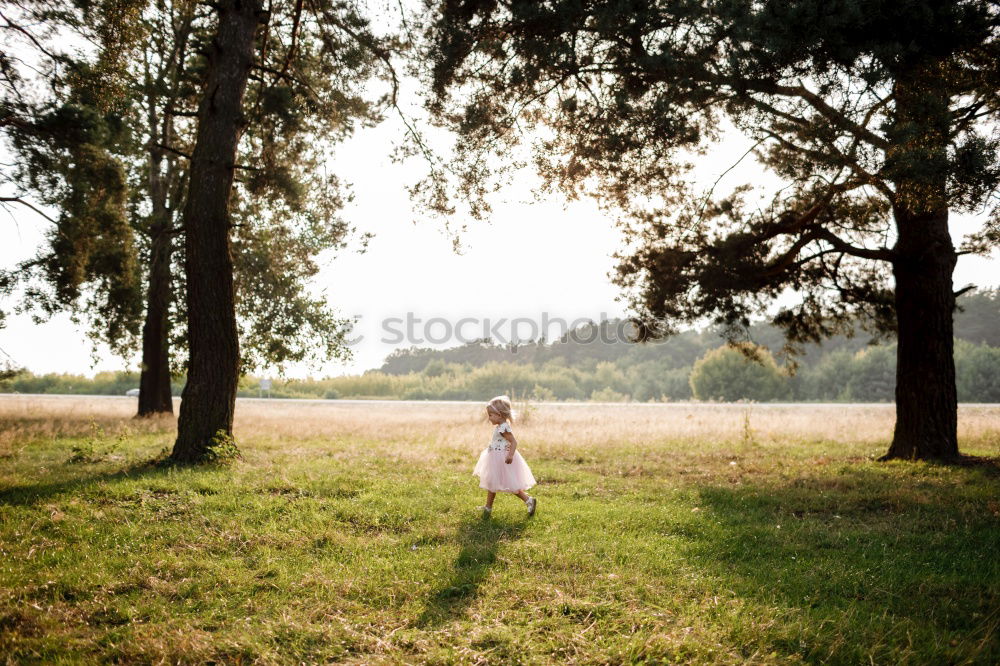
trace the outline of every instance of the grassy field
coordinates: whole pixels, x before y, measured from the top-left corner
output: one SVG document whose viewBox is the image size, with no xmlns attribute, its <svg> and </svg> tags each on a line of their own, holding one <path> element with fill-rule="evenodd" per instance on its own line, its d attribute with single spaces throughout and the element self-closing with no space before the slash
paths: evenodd
<svg viewBox="0 0 1000 666">
<path fill-rule="evenodd" d="M 480 406 L 240 402 L 236 435 L 245 457 L 229 466 L 177 468 L 156 464 L 172 441 L 173 421 L 135 422 L 133 399 L 1 398 L 0 403 L 0 662 L 158 663 L 775 663 L 988 664 L 1000 659 L 1000 407 L 963 407 L 959 415 L 963 452 L 993 458 L 995 462 L 964 466 L 872 462 L 886 448 L 893 420 L 891 406 L 537 406 L 513 426 L 538 481 L 539 514 L 529 520 L 520 501 L 501 495 L 489 522 L 474 511 L 484 500 L 469 472 L 490 434 Z"/>
</svg>

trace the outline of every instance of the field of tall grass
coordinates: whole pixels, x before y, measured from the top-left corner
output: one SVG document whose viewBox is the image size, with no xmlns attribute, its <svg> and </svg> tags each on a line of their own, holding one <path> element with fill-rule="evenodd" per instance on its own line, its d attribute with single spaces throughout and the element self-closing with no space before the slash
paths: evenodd
<svg viewBox="0 0 1000 666">
<path fill-rule="evenodd" d="M 538 514 L 529 520 L 520 501 L 502 495 L 489 521 L 475 511 L 484 499 L 470 471 L 490 432 L 480 404 L 239 402 L 235 435 L 243 457 L 227 465 L 179 469 L 161 462 L 173 439 L 173 419 L 133 421 L 134 399 L 0 396 L 0 659 L 10 663 L 413 663 L 460 664 L 779 663 L 990 664 L 1000 660 L 1000 406 L 963 406 L 960 410 L 961 449 L 980 459 L 960 466 L 874 461 L 887 447 L 894 418 L 891 405 L 827 405 L 567 404 L 524 405 L 513 429 L 537 479 Z"/>
</svg>

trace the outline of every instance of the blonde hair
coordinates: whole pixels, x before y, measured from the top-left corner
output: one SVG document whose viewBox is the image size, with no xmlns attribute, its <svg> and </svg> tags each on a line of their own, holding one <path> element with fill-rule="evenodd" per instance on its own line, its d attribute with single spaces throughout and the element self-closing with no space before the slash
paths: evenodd
<svg viewBox="0 0 1000 666">
<path fill-rule="evenodd" d="M 506 420 L 512 422 L 513 420 L 512 405 L 509 397 L 505 395 L 501 395 L 493 398 L 487 403 L 487 409 L 491 410 L 498 414 Z"/>
</svg>

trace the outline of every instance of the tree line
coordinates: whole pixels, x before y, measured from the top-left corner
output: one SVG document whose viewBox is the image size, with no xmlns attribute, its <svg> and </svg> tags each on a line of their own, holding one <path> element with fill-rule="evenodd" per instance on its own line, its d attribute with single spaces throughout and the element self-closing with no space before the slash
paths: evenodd
<svg viewBox="0 0 1000 666">
<path fill-rule="evenodd" d="M 688 401 L 877 402 L 892 402 L 894 395 L 895 369 L 895 345 L 873 346 L 853 352 L 841 348 L 800 366 L 794 376 L 775 362 L 768 352 L 763 364 L 749 359 L 739 351 L 725 345 L 709 350 L 692 364 L 676 367 L 649 361 L 629 366 L 627 360 L 590 362 L 571 367 L 555 359 L 539 365 L 495 360 L 482 365 L 433 360 L 418 371 L 392 374 L 380 371 L 341 377 L 274 380 L 267 395 L 273 398 L 316 399 L 488 400 L 500 388 L 521 399 L 540 401 Z M 139 385 L 139 372 L 100 372 L 93 376 L 52 373 L 40 375 L 26 372 L 0 382 L 0 392 L 120 396 Z M 1000 403 L 1000 348 L 957 340 L 955 349 L 958 401 L 974 403 Z M 259 376 L 247 375 L 239 378 L 238 397 L 261 397 Z M 180 395 L 185 377 L 176 377 L 172 383 L 173 395 Z"/>
<path fill-rule="evenodd" d="M 893 343 L 874 344 L 860 331 L 852 337 L 838 336 L 805 348 L 799 356 L 782 360 L 782 333 L 765 323 L 750 328 L 760 358 L 754 360 L 737 348 L 724 344 L 724 335 L 715 330 L 688 330 L 658 342 L 641 344 L 613 337 L 628 329 L 615 320 L 581 326 L 549 344 L 541 340 L 513 345 L 494 344 L 484 340 L 446 349 L 419 348 L 399 349 L 388 356 L 381 368 L 358 375 L 320 379 L 275 380 L 268 394 L 277 398 L 368 398 L 425 400 L 485 400 L 495 394 L 497 386 L 528 400 L 660 401 L 703 400 L 736 401 L 890 402 L 894 399 L 896 351 Z M 983 290 L 961 296 L 956 326 L 955 362 L 958 400 L 963 402 L 1000 403 L 1000 290 Z M 27 393 L 66 393 L 120 395 L 139 384 L 136 373 L 100 373 L 93 378 L 70 375 L 25 373 L 0 383 L 0 390 Z M 260 378 L 248 374 L 239 380 L 238 396 L 258 397 Z M 176 378 L 171 389 L 179 396 L 184 378 Z"/>
</svg>

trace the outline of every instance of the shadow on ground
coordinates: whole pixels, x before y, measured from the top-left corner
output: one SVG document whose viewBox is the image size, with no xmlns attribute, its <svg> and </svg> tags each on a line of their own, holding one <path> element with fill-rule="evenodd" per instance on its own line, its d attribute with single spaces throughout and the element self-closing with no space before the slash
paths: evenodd
<svg viewBox="0 0 1000 666">
<path fill-rule="evenodd" d="M 785 618 L 803 618 L 802 626 L 829 629 L 762 637 L 766 649 L 796 655 L 808 661 L 857 662 L 889 657 L 903 646 L 914 646 L 916 653 L 954 663 L 989 661 L 1000 656 L 1000 564 L 992 553 L 1000 552 L 1000 505 L 995 499 L 996 467 L 992 464 L 896 470 L 875 464 L 762 484 L 705 485 L 698 489 L 699 519 L 678 528 L 687 560 L 712 577 L 721 591 Z"/>
<path fill-rule="evenodd" d="M 127 480 L 159 478 L 169 475 L 174 466 L 160 458 L 137 462 L 124 467 L 91 474 L 82 474 L 58 481 L 33 483 L 22 485 L 0 488 L 0 504 L 16 506 L 29 506 L 41 503 L 60 495 L 75 493 L 95 484 L 105 482 L 118 482 Z"/>
<path fill-rule="evenodd" d="M 417 620 L 417 627 L 426 628 L 439 625 L 462 614 L 475 599 L 483 582 L 497 563 L 497 553 L 502 543 L 516 541 L 527 527 L 527 518 L 510 523 L 495 517 L 491 519 L 475 518 L 461 524 L 454 539 L 462 546 L 445 581 L 430 593 L 425 609 Z"/>
</svg>

